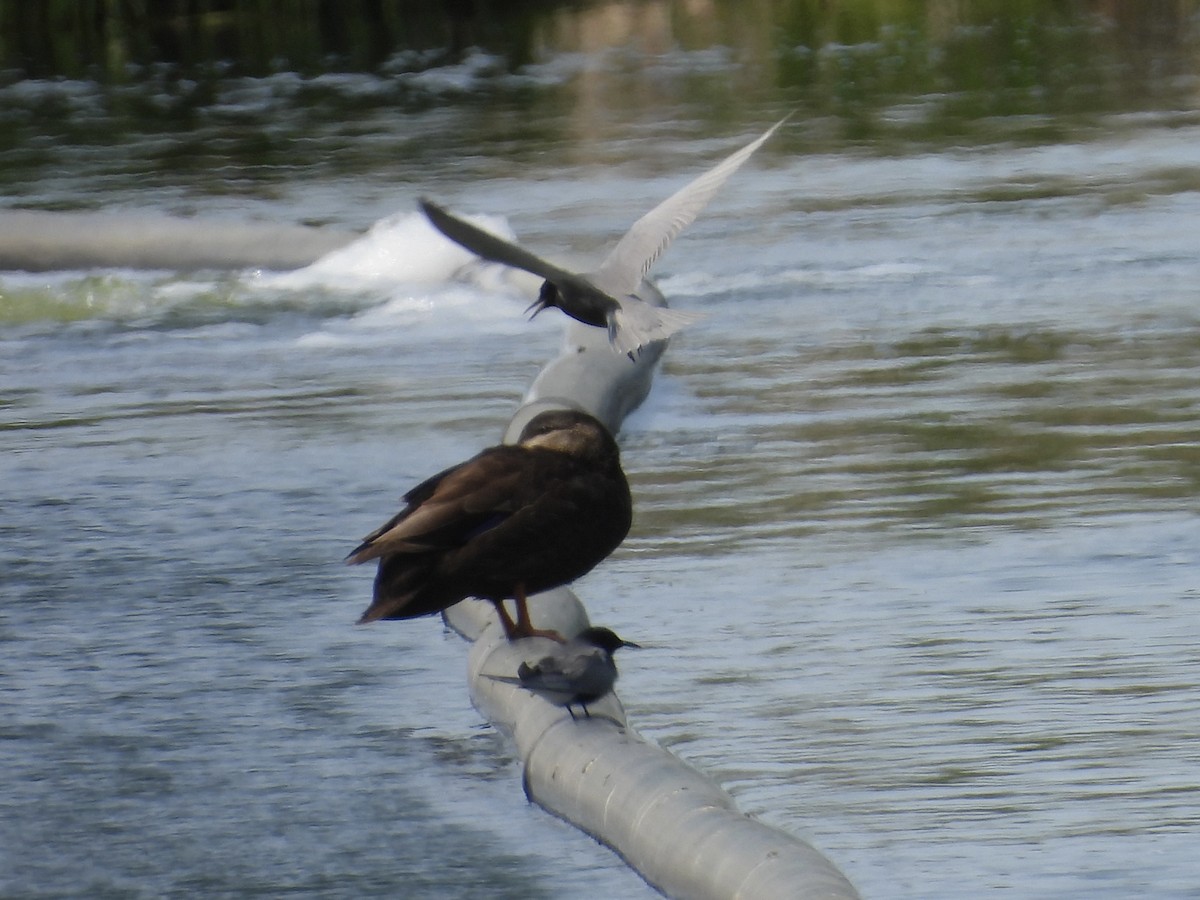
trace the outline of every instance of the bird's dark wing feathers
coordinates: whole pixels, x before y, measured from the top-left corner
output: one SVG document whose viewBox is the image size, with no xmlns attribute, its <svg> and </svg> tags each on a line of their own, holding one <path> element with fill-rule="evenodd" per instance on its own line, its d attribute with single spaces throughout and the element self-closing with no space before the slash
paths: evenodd
<svg viewBox="0 0 1200 900">
<path fill-rule="evenodd" d="M 584 277 L 556 266 L 515 244 L 490 233 L 455 215 L 427 199 L 420 199 L 420 206 L 431 223 L 446 237 L 468 250 L 486 260 L 521 269 L 556 284 L 563 290 L 598 301 L 602 306 L 617 305 L 618 301 Z"/>
<path fill-rule="evenodd" d="M 542 259 L 518 246 L 452 214 L 441 207 L 425 199 L 420 199 L 420 206 L 431 223 L 445 236 L 466 249 L 487 260 L 518 268 L 551 281 L 576 280 L 576 276 Z"/>
<path fill-rule="evenodd" d="M 595 654 L 582 654 L 565 659 L 554 657 L 546 657 L 532 666 L 522 663 L 518 675 L 526 685 L 549 691 L 571 692 L 576 689 L 578 680 L 589 673 L 590 669 L 599 662 Z"/>
<path fill-rule="evenodd" d="M 446 470 L 420 484 L 405 495 L 406 507 L 393 518 L 364 538 L 361 544 L 346 558 L 349 563 L 364 562 L 389 553 L 419 553 L 461 546 L 473 538 L 506 520 L 520 507 L 517 488 L 522 474 L 525 452 L 520 448 L 506 446 L 489 448 L 466 462 Z"/>
</svg>

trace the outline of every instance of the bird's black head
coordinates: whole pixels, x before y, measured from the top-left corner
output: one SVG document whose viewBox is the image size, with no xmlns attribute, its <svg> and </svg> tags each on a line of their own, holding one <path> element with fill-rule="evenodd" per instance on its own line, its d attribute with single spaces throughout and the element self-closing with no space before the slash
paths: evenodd
<svg viewBox="0 0 1200 900">
<path fill-rule="evenodd" d="M 611 654 L 622 647 L 640 648 L 638 644 L 624 640 L 611 630 L 604 627 L 589 627 L 577 636 L 577 640 L 600 648 Z"/>
</svg>

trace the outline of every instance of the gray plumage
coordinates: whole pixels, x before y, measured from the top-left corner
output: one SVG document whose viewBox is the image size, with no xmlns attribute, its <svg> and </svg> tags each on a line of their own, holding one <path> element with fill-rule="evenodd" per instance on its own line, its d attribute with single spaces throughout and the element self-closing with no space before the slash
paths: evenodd
<svg viewBox="0 0 1200 900">
<path fill-rule="evenodd" d="M 683 229 L 692 223 L 727 179 L 786 121 L 786 117 L 755 140 L 714 166 L 635 222 L 595 271 L 587 274 L 576 274 L 553 264 L 454 215 L 424 198 L 419 203 L 432 224 L 445 236 L 484 259 L 518 268 L 545 279 L 537 300 L 531 306 L 534 316 L 544 308 L 555 307 L 584 324 L 607 328 L 610 344 L 619 352 L 632 356 L 646 345 L 663 339 L 701 316 L 652 305 L 642 296 L 644 281 L 654 263 Z"/>
<path fill-rule="evenodd" d="M 586 716 L 591 717 L 586 705 L 608 694 L 613 688 L 618 676 L 613 656 L 614 652 L 621 647 L 639 647 L 635 643 L 623 640 L 608 628 L 591 627 L 533 664 L 521 662 L 516 678 L 494 675 L 486 675 L 492 680 L 520 686 L 537 694 L 555 705 L 565 706 L 575 719 L 573 705 L 580 705 Z"/>
</svg>

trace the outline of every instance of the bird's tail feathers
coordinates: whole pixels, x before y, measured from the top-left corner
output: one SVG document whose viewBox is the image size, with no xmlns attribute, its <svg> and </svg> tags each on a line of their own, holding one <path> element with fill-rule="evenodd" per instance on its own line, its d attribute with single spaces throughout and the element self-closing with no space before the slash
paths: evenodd
<svg viewBox="0 0 1200 900">
<path fill-rule="evenodd" d="M 495 675 L 487 673 L 482 673 L 484 677 L 490 680 L 519 687 L 523 686 L 521 679 L 519 677 Z"/>
<path fill-rule="evenodd" d="M 356 623 L 360 625 L 366 624 L 387 618 L 394 610 L 394 605 L 390 602 L 381 602 L 377 601 L 372 603 L 362 615 Z"/>
<path fill-rule="evenodd" d="M 632 356 L 651 343 L 665 340 L 680 329 L 703 318 L 701 313 L 685 312 L 652 305 L 631 296 L 621 300 L 620 304 L 613 312 L 609 324 L 610 343 L 618 352 Z"/>
<path fill-rule="evenodd" d="M 381 555 L 378 549 L 374 546 L 373 541 L 368 540 L 361 544 L 350 553 L 344 560 L 345 565 L 354 565 L 369 561 L 376 558 Z"/>
<path fill-rule="evenodd" d="M 385 619 L 403 619 L 414 618 L 438 612 L 438 608 L 427 608 L 425 604 L 419 602 L 415 590 L 404 593 L 393 593 L 381 594 L 377 592 L 376 597 L 357 622 L 361 625 Z"/>
<path fill-rule="evenodd" d="M 403 619 L 414 618 L 439 612 L 454 602 L 437 594 L 431 595 L 423 589 L 429 576 L 429 561 L 407 557 L 384 557 L 376 574 L 372 602 L 359 620 L 360 625 L 384 619 Z"/>
</svg>

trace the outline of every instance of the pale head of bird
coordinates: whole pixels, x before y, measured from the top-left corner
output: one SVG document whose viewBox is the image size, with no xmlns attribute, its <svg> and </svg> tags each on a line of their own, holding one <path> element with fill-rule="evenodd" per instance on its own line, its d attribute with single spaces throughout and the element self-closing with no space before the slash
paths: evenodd
<svg viewBox="0 0 1200 900">
<path fill-rule="evenodd" d="M 532 418 L 521 431 L 518 442 L 521 447 L 546 449 L 585 459 L 603 461 L 620 454 L 616 442 L 602 423 L 586 413 L 569 409 L 558 409 L 540 413 Z"/>
</svg>

